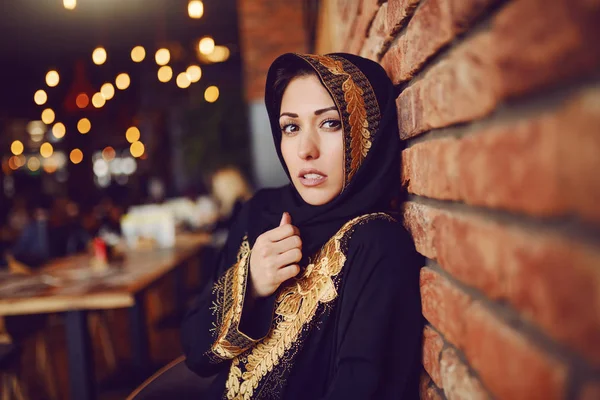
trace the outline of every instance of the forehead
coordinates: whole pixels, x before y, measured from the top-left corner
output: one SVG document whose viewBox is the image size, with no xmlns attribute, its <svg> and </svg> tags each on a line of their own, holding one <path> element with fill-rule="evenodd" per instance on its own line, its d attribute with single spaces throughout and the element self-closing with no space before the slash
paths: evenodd
<svg viewBox="0 0 600 400">
<path fill-rule="evenodd" d="M 335 105 L 331 96 L 316 75 L 307 75 L 293 78 L 287 86 L 284 92 L 281 103 L 281 112 L 290 112 L 306 110 L 315 110 L 330 107 Z"/>
</svg>

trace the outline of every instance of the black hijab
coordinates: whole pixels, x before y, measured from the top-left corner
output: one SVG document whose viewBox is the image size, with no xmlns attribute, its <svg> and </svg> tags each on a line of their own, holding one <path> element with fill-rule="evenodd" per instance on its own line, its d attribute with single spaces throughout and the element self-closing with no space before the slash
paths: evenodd
<svg viewBox="0 0 600 400">
<path fill-rule="evenodd" d="M 259 191 L 250 203 L 249 239 L 251 246 L 259 235 L 278 226 L 283 212 L 290 212 L 293 224 L 299 228 L 303 244 L 304 262 L 317 251 L 350 219 L 368 213 L 389 210 L 391 201 L 396 195 L 400 183 L 399 174 L 400 141 L 398 131 L 394 86 L 380 65 L 370 60 L 350 54 L 336 53 L 323 56 L 287 53 L 277 58 L 270 67 L 267 77 L 265 100 L 276 150 L 282 165 L 292 181 L 281 152 L 281 132 L 279 122 L 282 93 L 276 90 L 277 80 L 282 72 L 298 70 L 299 63 L 308 64 L 316 73 L 323 85 L 328 91 L 337 107 L 341 117 L 344 139 L 345 163 L 344 168 L 345 180 L 342 191 L 336 198 L 324 205 L 315 206 L 305 203 L 292 183 L 280 188 Z"/>
</svg>

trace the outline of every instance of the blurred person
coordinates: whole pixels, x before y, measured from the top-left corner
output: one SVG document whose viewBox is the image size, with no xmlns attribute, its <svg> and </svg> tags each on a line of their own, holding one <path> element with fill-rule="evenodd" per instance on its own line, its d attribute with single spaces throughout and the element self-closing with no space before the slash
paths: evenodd
<svg viewBox="0 0 600 400">
<path fill-rule="evenodd" d="M 291 183 L 282 188 L 261 190 L 245 204 L 235 218 L 217 266 L 213 285 L 207 289 L 184 319 L 182 337 L 187 366 L 202 377 L 216 376 L 204 399 L 417 399 L 420 368 L 420 343 L 422 328 L 419 286 L 419 259 L 409 234 L 389 213 L 393 200 L 398 198 L 400 150 L 394 87 L 381 66 L 375 62 L 353 55 L 339 53 L 325 56 L 286 54 L 275 60 L 268 73 L 265 99 L 277 153 Z"/>
<path fill-rule="evenodd" d="M 240 210 L 243 204 L 253 195 L 249 184 L 240 171 L 234 167 L 227 167 L 217 170 L 212 177 L 212 195 L 217 202 L 218 207 L 219 221 L 216 229 L 227 229 L 232 221 Z"/>
<path fill-rule="evenodd" d="M 23 229 L 16 242 L 10 251 L 11 255 L 19 262 L 31 267 L 37 267 L 48 261 L 54 253 L 51 248 L 49 230 L 49 218 L 51 206 L 49 200 L 43 196 L 35 200 L 30 206 L 30 223 Z"/>
</svg>

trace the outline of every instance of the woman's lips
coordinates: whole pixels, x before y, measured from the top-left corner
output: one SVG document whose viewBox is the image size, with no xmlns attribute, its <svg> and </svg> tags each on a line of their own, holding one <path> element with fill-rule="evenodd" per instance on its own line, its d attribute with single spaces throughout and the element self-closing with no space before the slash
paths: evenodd
<svg viewBox="0 0 600 400">
<path fill-rule="evenodd" d="M 298 176 L 299 180 L 304 186 L 309 187 L 315 187 L 320 185 L 326 181 L 327 176 L 321 172 L 313 169 L 307 170 L 301 170 Z"/>
</svg>

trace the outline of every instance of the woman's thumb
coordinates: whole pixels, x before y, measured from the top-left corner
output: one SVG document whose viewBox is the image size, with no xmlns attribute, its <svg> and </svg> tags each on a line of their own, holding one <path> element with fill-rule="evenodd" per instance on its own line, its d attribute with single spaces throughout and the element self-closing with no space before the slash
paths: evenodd
<svg viewBox="0 0 600 400">
<path fill-rule="evenodd" d="M 280 226 L 282 226 L 286 224 L 291 224 L 291 217 L 289 213 L 285 212 L 284 212 L 281 219 L 279 227 Z"/>
</svg>

